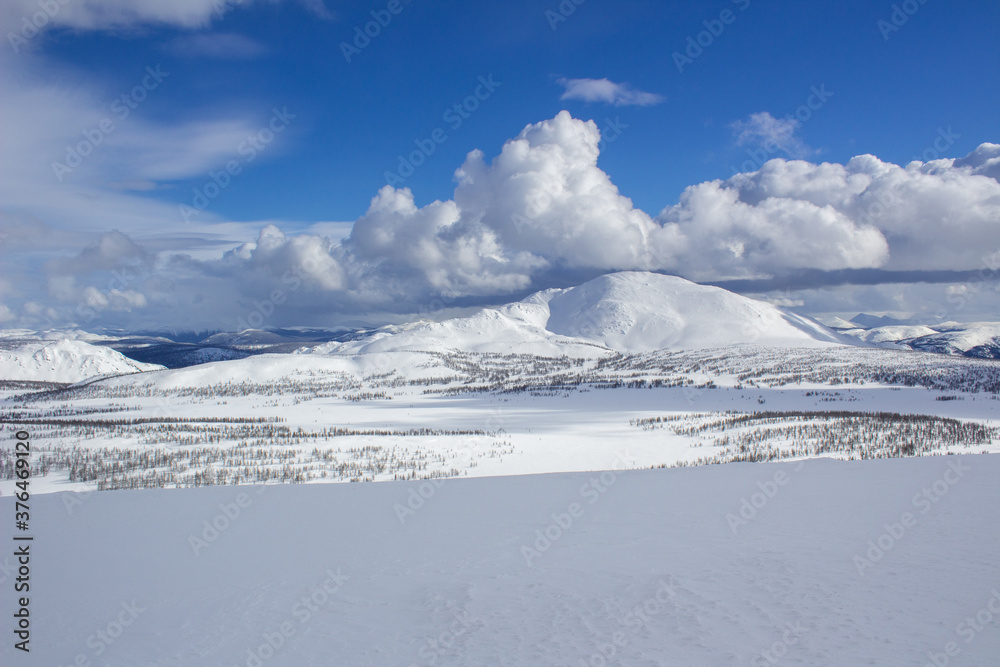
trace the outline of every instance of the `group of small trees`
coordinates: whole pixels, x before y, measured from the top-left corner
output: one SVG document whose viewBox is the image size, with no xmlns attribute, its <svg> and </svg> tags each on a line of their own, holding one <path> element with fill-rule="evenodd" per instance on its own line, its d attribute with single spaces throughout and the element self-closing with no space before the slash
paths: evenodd
<svg viewBox="0 0 1000 667">
<path fill-rule="evenodd" d="M 670 416 L 632 421 L 633 425 L 648 429 L 669 427 L 676 435 L 713 439 L 707 441 L 699 440 L 694 446 L 714 448 L 716 452 L 679 465 L 695 465 L 734 462 L 752 462 L 831 455 L 839 458 L 856 459 L 891 458 L 935 454 L 956 447 L 968 448 L 988 445 L 1000 438 L 1000 428 L 948 418 L 887 412 L 848 412 L 784 411 L 786 412 L 724 413 Z"/>
</svg>

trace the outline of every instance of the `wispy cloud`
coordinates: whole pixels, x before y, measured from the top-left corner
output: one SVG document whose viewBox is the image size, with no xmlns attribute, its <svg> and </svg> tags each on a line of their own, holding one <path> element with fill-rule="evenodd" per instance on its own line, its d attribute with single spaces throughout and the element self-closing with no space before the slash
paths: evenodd
<svg viewBox="0 0 1000 667">
<path fill-rule="evenodd" d="M 178 37 L 165 44 L 165 50 L 174 55 L 187 58 L 209 58 L 233 60 L 248 60 L 264 55 L 268 51 L 264 45 L 248 37 L 233 33 L 203 33 Z"/>
<path fill-rule="evenodd" d="M 557 81 L 565 90 L 560 100 L 580 100 L 588 102 L 601 102 L 611 104 L 615 106 L 651 106 L 662 102 L 665 98 L 659 95 L 634 89 L 627 83 L 616 83 L 606 78 L 598 79 L 585 78 L 575 79 L 562 78 Z"/>
<path fill-rule="evenodd" d="M 738 120 L 731 124 L 737 145 L 758 145 L 763 147 L 771 153 L 781 151 L 794 158 L 801 158 L 816 153 L 799 138 L 798 133 L 801 124 L 797 119 L 790 117 L 780 119 L 774 118 L 768 111 L 751 114 L 746 120 Z"/>
<path fill-rule="evenodd" d="M 174 0 L 170 2 L 159 0 L 74 0 L 55 4 L 46 28 L 68 28 L 87 31 L 128 31 L 151 26 L 168 26 L 186 29 L 204 28 L 221 19 L 231 10 L 252 6 L 252 0 Z M 0 3 L 0 29 L 5 35 L 8 31 L 19 32 L 24 18 L 39 12 L 39 4 L 33 3 L 8 1 Z M 305 10 L 322 19 L 331 19 L 335 16 L 326 6 L 324 0 L 295 0 Z M 277 4 L 283 0 L 269 0 Z"/>
</svg>

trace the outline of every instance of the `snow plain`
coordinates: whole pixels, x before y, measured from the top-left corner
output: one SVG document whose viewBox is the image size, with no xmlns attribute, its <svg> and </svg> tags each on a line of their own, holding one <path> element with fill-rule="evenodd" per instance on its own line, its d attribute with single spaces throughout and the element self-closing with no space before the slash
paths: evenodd
<svg viewBox="0 0 1000 667">
<path fill-rule="evenodd" d="M 726 666 L 731 665 L 994 665 L 1000 652 L 1000 577 L 995 560 L 1000 547 L 1000 457 L 952 456 L 857 462 L 822 460 L 639 471 L 581 473 L 365 484 L 212 488 L 38 496 L 33 500 L 32 591 L 33 636 L 29 661 L 14 652 L 11 640 L 12 596 L 3 596 L 2 664 L 135 666 L 556 665 Z M 0 498 L 0 514 L 11 516 L 12 499 Z"/>
</svg>

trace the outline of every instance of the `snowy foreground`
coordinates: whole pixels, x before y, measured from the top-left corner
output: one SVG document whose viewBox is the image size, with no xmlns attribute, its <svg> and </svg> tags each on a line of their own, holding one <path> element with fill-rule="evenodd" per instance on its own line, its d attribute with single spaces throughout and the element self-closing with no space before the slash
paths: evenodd
<svg viewBox="0 0 1000 667">
<path fill-rule="evenodd" d="M 686 468 L 358 484 L 242 486 L 39 496 L 32 498 L 31 654 L 23 655 L 12 647 L 12 596 L 4 592 L 1 661 L 4 665 L 212 666 L 311 665 L 995 665 L 1000 654 L 1000 483 L 1000 456 L 974 455 L 859 461 L 815 460 Z M 0 498 L 2 516 L 13 518 L 13 498 Z"/>
</svg>

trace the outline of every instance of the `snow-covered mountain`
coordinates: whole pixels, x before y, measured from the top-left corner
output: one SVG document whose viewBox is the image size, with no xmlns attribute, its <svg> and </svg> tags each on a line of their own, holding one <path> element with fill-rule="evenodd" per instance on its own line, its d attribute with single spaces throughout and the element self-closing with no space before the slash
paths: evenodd
<svg viewBox="0 0 1000 667">
<path fill-rule="evenodd" d="M 127 374 L 164 368 L 157 365 L 138 362 L 128 358 L 113 349 L 88 343 L 82 340 L 65 339 L 57 340 L 6 339 L 0 341 L 0 380 L 6 380 L 72 383 L 96 377 Z"/>
<path fill-rule="evenodd" d="M 918 350 L 950 354 L 959 354 L 984 358 L 1000 358 L 1000 323 L 990 322 L 980 322 L 967 324 L 936 327 L 937 333 L 907 341 L 910 347 Z"/>
<path fill-rule="evenodd" d="M 458 350 L 478 352 L 554 354 L 571 353 L 592 355 L 595 348 L 626 352 L 644 352 L 661 349 L 688 350 L 747 344 L 771 346 L 815 347 L 850 342 L 814 320 L 793 314 L 767 303 L 751 299 L 716 287 L 700 285 L 680 278 L 647 272 L 623 272 L 604 275 L 576 287 L 544 290 L 519 301 L 496 308 L 487 308 L 471 316 L 383 331 L 354 341 L 330 343 L 312 348 L 313 353 L 368 353 L 398 351 Z"/>
<path fill-rule="evenodd" d="M 786 312 L 773 305 L 741 296 L 720 288 L 701 285 L 677 277 L 645 272 L 624 272 L 601 276 L 577 287 L 540 293 L 525 301 L 546 303 L 549 314 L 545 328 L 554 333 L 588 339 L 619 351 L 640 352 L 661 349 L 699 349 L 744 344 L 803 346 L 824 345 L 841 341 L 818 322 Z"/>
<path fill-rule="evenodd" d="M 877 327 L 869 329 L 858 328 L 841 330 L 841 333 L 878 346 L 910 349 L 939 354 L 956 355 L 984 358 L 1000 358 L 1000 323 L 992 322 L 963 323 L 948 323 L 937 325 L 897 325 Z"/>
<path fill-rule="evenodd" d="M 907 348 L 900 342 L 938 333 L 934 329 L 923 325 L 891 325 L 871 329 L 855 328 L 841 332 L 853 336 L 866 342 L 877 345 L 900 344 L 893 347 Z"/>
</svg>

